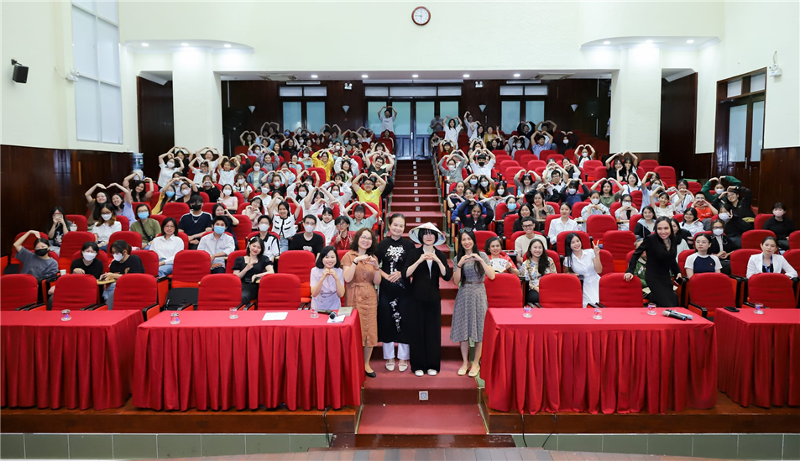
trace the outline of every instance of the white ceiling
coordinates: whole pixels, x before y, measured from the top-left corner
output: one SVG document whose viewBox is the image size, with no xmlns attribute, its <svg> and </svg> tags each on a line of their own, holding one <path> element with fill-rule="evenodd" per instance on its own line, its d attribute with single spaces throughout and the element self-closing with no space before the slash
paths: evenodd
<svg viewBox="0 0 800 461">
<path fill-rule="evenodd" d="M 694 50 L 701 49 L 714 44 L 720 42 L 719 37 L 705 36 L 696 37 L 688 36 L 631 36 L 629 37 L 612 37 L 599 39 L 585 43 L 581 46 L 581 50 L 601 48 L 610 49 L 621 49 L 644 45 L 648 45 L 660 48 L 682 50 Z"/>
<path fill-rule="evenodd" d="M 195 40 L 189 39 L 184 40 L 129 40 L 123 43 L 130 52 L 137 53 L 151 53 L 155 54 L 170 53 L 189 48 L 197 48 L 214 52 L 251 53 L 254 51 L 252 47 L 241 43 L 199 39 Z"/>
<path fill-rule="evenodd" d="M 413 70 L 393 71 L 365 71 L 306 72 L 222 72 L 222 80 L 262 80 L 264 75 L 273 75 L 277 74 L 284 77 L 275 80 L 285 80 L 285 76 L 290 75 L 299 80 L 317 80 L 362 81 L 366 83 L 378 83 L 404 81 L 411 83 L 458 82 L 465 80 L 530 80 L 542 73 L 570 73 L 575 74 L 569 78 L 590 79 L 611 78 L 611 70 L 604 69 L 594 70 L 548 70 L 544 71 L 526 70 L 462 70 L 440 71 L 417 71 Z M 520 77 L 513 77 L 518 73 Z M 465 73 L 470 77 L 464 77 Z M 365 74 L 368 78 L 362 78 Z"/>
</svg>

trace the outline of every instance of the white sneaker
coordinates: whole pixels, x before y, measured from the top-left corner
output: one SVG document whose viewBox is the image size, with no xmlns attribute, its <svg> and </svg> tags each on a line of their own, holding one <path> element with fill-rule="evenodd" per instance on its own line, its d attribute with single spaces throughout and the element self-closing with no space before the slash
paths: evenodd
<svg viewBox="0 0 800 461">
<path fill-rule="evenodd" d="M 427 371 L 428 375 L 433 376 L 437 375 L 438 372 L 436 370 L 430 369 Z"/>
<path fill-rule="evenodd" d="M 416 370 L 415 373 L 416 376 L 420 377 L 424 376 L 424 372 L 421 370 Z"/>
</svg>

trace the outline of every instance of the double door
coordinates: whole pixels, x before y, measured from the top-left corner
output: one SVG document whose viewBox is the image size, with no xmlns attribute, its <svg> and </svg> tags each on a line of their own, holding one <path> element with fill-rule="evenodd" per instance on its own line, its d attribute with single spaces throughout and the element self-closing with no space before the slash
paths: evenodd
<svg viewBox="0 0 800 461">
<path fill-rule="evenodd" d="M 379 118 L 379 111 L 384 106 L 392 106 L 397 112 L 397 117 L 394 123 L 394 131 L 396 140 L 395 153 L 397 159 L 422 159 L 431 157 L 430 138 L 433 132 L 430 126 L 436 112 L 440 114 L 442 118 L 449 116 L 453 117 L 458 116 L 458 101 L 453 100 L 449 101 L 426 99 L 390 99 L 386 100 L 368 100 L 368 117 L 370 128 L 378 135 L 381 131 L 381 122 Z"/>
</svg>

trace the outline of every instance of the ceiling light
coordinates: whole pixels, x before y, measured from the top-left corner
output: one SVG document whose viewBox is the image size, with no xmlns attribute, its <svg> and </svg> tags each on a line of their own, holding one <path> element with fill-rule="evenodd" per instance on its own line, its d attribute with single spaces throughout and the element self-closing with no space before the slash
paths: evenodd
<svg viewBox="0 0 800 461">
<path fill-rule="evenodd" d="M 319 75 L 313 74 L 312 73 L 311 78 L 315 79 L 319 77 L 317 76 Z"/>
<path fill-rule="evenodd" d="M 471 76 L 468 74 L 463 74 L 463 78 L 468 78 Z"/>
<path fill-rule="evenodd" d="M 146 47 L 150 46 L 149 45 L 148 43 L 141 43 L 141 46 Z"/>
<path fill-rule="evenodd" d="M 647 44 L 652 44 L 653 42 L 653 41 L 649 39 L 644 42 Z"/>
<path fill-rule="evenodd" d="M 603 42 L 603 45 L 610 45 L 611 43 L 611 42 L 607 40 Z"/>
<path fill-rule="evenodd" d="M 412 78 L 418 78 L 419 76 L 418 74 L 414 74 L 413 73 Z"/>
<path fill-rule="evenodd" d="M 362 74 L 361 77 L 362 78 L 366 79 L 367 77 L 368 79 L 368 75 L 366 74 Z"/>
<path fill-rule="evenodd" d="M 226 48 L 230 48 L 231 46 L 231 44 L 226 44 L 228 43 L 224 44 L 225 49 Z"/>
<path fill-rule="evenodd" d="M 185 47 L 189 45 L 188 43 L 180 43 L 182 44 L 180 45 Z"/>
<path fill-rule="evenodd" d="M 693 39 L 689 39 L 685 42 L 688 44 L 690 44 L 694 43 L 694 40 Z"/>
<path fill-rule="evenodd" d="M 515 77 L 519 77 L 522 75 L 518 73 L 516 73 L 512 75 Z"/>
</svg>

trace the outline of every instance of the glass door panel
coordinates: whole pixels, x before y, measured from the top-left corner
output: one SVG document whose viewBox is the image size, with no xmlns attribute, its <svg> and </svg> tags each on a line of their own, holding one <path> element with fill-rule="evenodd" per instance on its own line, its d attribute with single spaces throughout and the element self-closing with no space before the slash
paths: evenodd
<svg viewBox="0 0 800 461">
<path fill-rule="evenodd" d="M 459 105 L 458 101 L 440 101 L 440 115 L 443 120 L 447 116 L 451 117 L 462 116 L 459 113 Z"/>
<path fill-rule="evenodd" d="M 394 123 L 394 131 L 396 136 L 411 136 L 411 102 L 406 102 L 396 101 L 392 103 L 392 107 L 397 111 L 397 117 Z"/>
<path fill-rule="evenodd" d="M 744 105 L 734 106 L 730 108 L 729 124 L 728 157 L 730 162 L 744 162 L 746 158 L 747 117 L 748 105 Z"/>
<path fill-rule="evenodd" d="M 434 101 L 416 101 L 415 120 L 415 136 L 423 136 L 433 134 L 430 125 L 434 117 Z"/>
<path fill-rule="evenodd" d="M 387 105 L 385 101 L 369 101 L 367 110 L 368 120 L 368 127 L 379 137 L 381 130 L 381 122 L 379 117 L 378 112 L 382 107 Z"/>
<path fill-rule="evenodd" d="M 763 145 L 764 119 L 764 113 L 765 101 L 761 101 L 753 103 L 752 130 L 752 136 L 750 161 L 755 162 L 759 162 Z"/>
</svg>

